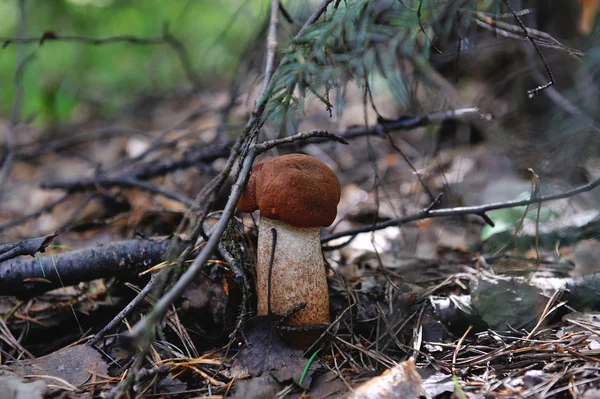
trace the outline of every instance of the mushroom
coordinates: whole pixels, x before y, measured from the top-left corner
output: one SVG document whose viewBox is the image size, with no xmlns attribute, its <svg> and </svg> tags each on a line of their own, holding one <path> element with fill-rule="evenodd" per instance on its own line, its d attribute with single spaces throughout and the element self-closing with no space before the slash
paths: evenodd
<svg viewBox="0 0 600 399">
<path fill-rule="evenodd" d="M 325 264 L 320 244 L 320 227 L 330 226 L 335 219 L 340 198 L 340 184 L 334 173 L 327 165 L 315 158 L 301 154 L 291 154 L 273 158 L 257 163 L 253 169 L 245 191 L 237 204 L 238 209 L 245 212 L 260 211 L 256 269 L 256 279 L 259 315 L 277 314 L 284 315 L 306 302 L 305 307 L 293 314 L 286 325 L 292 327 L 306 327 L 330 324 L 329 301 Z M 273 235 L 272 228 L 276 231 L 275 250 L 272 254 Z M 271 257 L 273 263 L 269 280 Z M 270 283 L 270 310 L 268 293 Z"/>
</svg>

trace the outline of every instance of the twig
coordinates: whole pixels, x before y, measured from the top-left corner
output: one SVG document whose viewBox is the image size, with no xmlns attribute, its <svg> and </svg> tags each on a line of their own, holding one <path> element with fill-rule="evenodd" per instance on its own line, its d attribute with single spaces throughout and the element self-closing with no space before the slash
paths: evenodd
<svg viewBox="0 0 600 399">
<path fill-rule="evenodd" d="M 543 311 L 540 315 L 538 321 L 534 327 L 529 333 L 526 337 L 526 339 L 531 339 L 535 334 L 537 330 L 541 325 L 544 320 L 556 309 L 556 307 L 552 307 L 558 298 L 561 291 L 557 289 L 548 300 L 545 306 Z M 564 304 L 564 302 L 561 303 Z"/>
<path fill-rule="evenodd" d="M 457 8 L 455 17 L 456 21 L 457 47 L 455 60 L 454 65 L 455 78 L 454 83 L 458 83 L 460 75 L 460 56 L 463 42 L 464 38 L 463 34 L 461 32 L 460 26 L 460 22 L 462 15 L 462 10 Z"/>
<path fill-rule="evenodd" d="M 421 14 L 422 0 L 419 0 L 419 5 L 417 11 L 417 17 L 419 26 L 421 30 L 429 42 L 432 47 L 438 54 L 442 54 L 442 53 L 435 45 L 430 37 L 429 37 L 425 31 L 424 27 L 421 20 Z"/>
<path fill-rule="evenodd" d="M 326 335 L 330 334 L 330 330 L 334 327 L 338 328 L 340 322 L 347 312 L 355 306 L 354 304 L 351 304 L 342 311 L 336 318 L 323 332 L 319 337 L 309 348 L 304 351 L 304 356 L 308 356 L 308 354 L 312 353 L 321 342 Z"/>
<path fill-rule="evenodd" d="M 141 38 L 131 35 L 120 35 L 103 38 L 95 38 L 67 35 L 63 35 L 57 34 L 51 31 L 47 31 L 40 37 L 36 37 L 22 38 L 0 37 L 0 42 L 4 42 L 2 47 L 4 48 L 14 43 L 27 44 L 33 44 L 37 43 L 41 45 L 47 42 L 53 41 L 72 42 L 94 45 L 102 45 L 123 42 L 140 45 L 152 45 L 164 43 L 164 37 L 159 37 Z"/>
<path fill-rule="evenodd" d="M 300 24 L 287 10 L 284 5 L 280 4 L 279 6 L 279 10 L 283 17 L 290 25 L 294 25 L 301 26 L 301 22 Z"/>
<path fill-rule="evenodd" d="M 251 151 L 245 158 L 240 172 L 236 181 L 233 186 L 227 203 L 220 219 L 214 227 L 207 243 L 185 272 L 181 276 L 169 291 L 165 293 L 162 297 L 155 305 L 146 318 L 134 325 L 129 334 L 138 348 L 143 354 L 147 349 L 154 336 L 154 328 L 157 322 L 161 321 L 173 303 L 177 300 L 187 287 L 193 280 L 219 243 L 230 219 L 233 215 L 238 200 L 242 193 L 248 178 L 256 154 Z M 124 379 L 123 384 L 127 384 L 133 381 Z"/>
<path fill-rule="evenodd" d="M 150 185 L 145 186 L 140 180 L 164 175 L 175 170 L 181 170 L 202 163 L 208 163 L 220 158 L 227 157 L 232 153 L 230 149 L 234 144 L 233 140 L 204 151 L 193 151 L 176 160 L 167 160 L 149 163 L 131 171 L 125 176 L 111 178 L 107 177 L 100 177 L 66 181 L 50 181 L 42 184 L 42 188 L 59 188 L 80 191 L 92 189 L 98 186 L 106 187 L 121 186 L 137 186 L 145 190 L 162 194 L 156 186 Z M 478 108 L 464 108 L 462 109 L 444 111 L 415 117 L 405 117 L 395 120 L 386 120 L 374 125 L 353 127 L 335 136 L 345 139 L 353 139 L 364 136 L 373 135 L 385 137 L 388 130 L 409 130 L 452 119 L 469 119 L 474 118 L 478 119 L 491 120 L 491 116 L 481 113 Z M 307 132 L 312 138 L 306 142 L 319 142 L 330 140 L 333 136 L 326 132 L 321 136 Z M 178 196 L 178 193 L 164 193 L 187 205 L 190 200 Z M 279 142 L 275 145 L 287 145 L 302 138 L 297 137 L 292 141 Z"/>
<path fill-rule="evenodd" d="M 326 10 L 329 5 L 333 0 L 323 0 L 322 2 L 312 15 L 309 17 L 302 27 L 293 40 L 296 40 L 304 34 L 307 29 L 317 21 Z M 293 43 L 292 48 L 296 47 Z"/>
<path fill-rule="evenodd" d="M 259 154 L 277 146 L 294 143 L 294 142 L 302 140 L 307 140 L 311 138 L 321 138 L 329 140 L 336 141 L 343 144 L 349 144 L 343 137 L 327 132 L 327 131 L 315 129 L 310 131 L 302 132 L 295 135 L 273 140 L 263 142 L 254 146 L 255 151 Z"/>
<path fill-rule="evenodd" d="M 568 198 L 584 192 L 591 191 L 600 185 L 600 177 L 589 183 L 563 193 L 527 199 L 493 203 L 477 206 L 448 208 L 433 210 L 426 209 L 414 214 L 389 220 L 375 225 L 367 225 L 332 234 L 321 239 L 322 244 L 338 238 L 356 235 L 360 233 L 369 232 L 386 228 L 392 226 L 396 226 L 415 221 L 429 218 L 455 216 L 471 214 L 485 217 L 491 221 L 486 212 L 498 209 L 503 209 Z"/>
<path fill-rule="evenodd" d="M 382 137 L 386 137 L 386 130 L 390 131 L 397 130 L 409 130 L 430 125 L 431 124 L 440 123 L 447 120 L 460 119 L 482 119 L 488 121 L 492 119 L 491 115 L 482 113 L 477 107 L 470 107 L 433 113 L 420 116 L 407 116 L 394 120 L 389 120 L 381 121 L 377 124 L 369 126 L 361 126 L 349 128 L 345 132 L 338 134 L 347 139 L 351 139 L 362 136 L 370 135 L 374 135 Z"/>
<path fill-rule="evenodd" d="M 461 346 L 464 341 L 466 337 L 473 327 L 474 326 L 470 325 L 461 337 L 457 343 L 452 359 L 452 375 L 456 375 L 457 371 L 455 367 L 459 351 L 460 351 Z"/>
<path fill-rule="evenodd" d="M 150 162 L 130 171 L 128 176 L 109 178 L 100 178 L 100 181 L 104 180 L 106 187 L 119 186 L 119 179 L 132 179 L 138 186 L 143 184 L 140 180 L 161 176 L 173 171 L 187 168 L 202 163 L 208 163 L 220 158 L 229 157 L 227 164 L 219 176 L 208 185 L 214 190 L 218 190 L 229 174 L 241 144 L 236 141 L 229 141 L 221 145 L 205 150 L 192 151 L 179 159 L 168 159 L 156 162 Z M 349 140 L 364 136 L 371 135 L 386 137 L 386 130 L 409 130 L 435 123 L 440 123 L 446 120 L 455 119 L 475 119 L 492 120 L 491 116 L 480 112 L 478 108 L 461 108 L 413 117 L 405 117 L 395 120 L 385 120 L 376 125 L 352 127 L 336 136 Z M 99 177 L 95 177 L 73 181 L 46 182 L 43 187 L 72 188 L 76 191 L 92 190 L 98 187 Z M 57 205 L 69 198 L 71 192 L 67 192 L 64 196 L 32 213 L 19 218 L 0 226 L 0 232 L 9 228 L 23 223 L 53 209 Z M 315 136 L 304 141 L 307 143 L 324 142 L 330 138 Z M 159 187 L 151 185 L 145 187 L 151 192 L 161 191 Z M 190 202 L 189 198 L 177 197 L 183 203 Z M 178 126 L 190 118 L 185 118 L 182 122 L 175 124 Z M 293 142 L 281 143 L 276 145 L 287 145 Z M 176 196 L 179 194 L 170 192 L 167 194 Z M 204 196 L 202 200 L 196 203 L 204 202 Z"/>
<path fill-rule="evenodd" d="M 121 170 L 125 167 L 143 159 L 151 153 L 163 148 L 166 144 L 167 146 L 172 143 L 170 142 L 165 143 L 164 138 L 170 133 L 178 129 L 181 129 L 185 127 L 190 123 L 196 120 L 204 114 L 203 110 L 198 110 L 186 115 L 163 131 L 159 136 L 154 138 L 149 145 L 143 152 L 132 158 L 120 160 L 114 164 L 110 165 L 110 167 L 101 171 L 105 173 L 116 170 Z"/>
<path fill-rule="evenodd" d="M 226 24 L 221 25 L 220 33 L 217 35 L 209 42 L 201 53 L 199 53 L 198 59 L 202 60 L 206 59 L 209 51 L 215 48 L 219 48 L 219 43 L 223 42 L 227 35 L 231 31 L 232 25 L 244 23 L 237 21 L 241 13 L 251 0 L 244 0 L 243 2 L 233 13 Z M 241 57 L 242 59 L 245 57 Z"/>
<path fill-rule="evenodd" d="M 35 218 L 41 215 L 46 212 L 49 212 L 55 207 L 69 198 L 70 193 L 65 193 L 65 194 L 53 201 L 41 207 L 35 211 L 8 222 L 0 226 L 0 232 L 15 226 L 26 222 L 31 219 Z"/>
<path fill-rule="evenodd" d="M 508 38 L 512 38 L 521 40 L 528 39 L 517 34 L 522 32 L 522 28 L 518 26 L 494 19 L 482 12 L 473 12 L 473 17 L 478 26 L 496 33 Z M 545 32 L 527 27 L 527 33 L 535 38 L 539 46 L 566 51 L 574 58 L 579 59 L 586 54 L 580 50 L 570 48 L 564 45 L 552 36 Z M 506 14 L 512 16 L 516 15 L 521 16 L 522 13 L 515 12 L 514 14 Z M 468 12 L 473 10 L 464 10 Z"/>
<path fill-rule="evenodd" d="M 188 52 L 186 48 L 181 41 L 171 34 L 168 28 L 168 24 L 166 22 L 163 26 L 163 36 L 164 42 L 170 45 L 176 53 L 183 68 L 187 78 L 192 84 L 194 91 L 198 91 L 202 86 L 201 79 L 197 76 L 192 67 L 192 63 Z"/>
<path fill-rule="evenodd" d="M 436 201 L 436 196 L 434 196 L 432 192 L 429 188 L 424 181 L 422 176 L 416 168 L 408 156 L 404 152 L 395 142 L 389 131 L 386 131 L 387 136 L 391 147 L 398 153 L 401 155 L 405 162 L 411 169 L 416 176 L 419 182 L 428 195 L 432 203 L 430 209 L 440 201 Z"/>
<path fill-rule="evenodd" d="M 533 89 L 527 91 L 529 98 L 532 98 L 540 92 L 555 84 L 554 77 L 551 70 L 544 57 L 541 51 L 533 37 L 532 37 L 520 18 L 516 13 L 510 4 L 508 0 L 504 0 L 504 2 L 511 12 L 519 25 L 525 33 L 525 37 L 531 42 L 543 63 L 550 80 L 550 81 Z"/>
<path fill-rule="evenodd" d="M 269 28 L 267 40 L 267 53 L 265 69 L 265 73 L 262 90 L 264 92 L 266 91 L 272 76 L 275 57 L 278 42 L 277 41 L 277 32 L 279 9 L 279 0 L 271 0 L 271 8 Z"/>
<path fill-rule="evenodd" d="M 247 290 L 251 289 L 243 269 L 243 264 L 230 253 L 225 245 L 222 241 L 218 246 L 218 250 L 221 255 L 229 265 L 232 274 L 235 282 L 242 285 L 243 289 Z"/>
<path fill-rule="evenodd" d="M 28 255 L 33 256 L 39 252 L 44 252 L 46 248 L 59 233 L 53 233 L 55 234 L 24 240 L 17 243 L 7 244 L 0 244 L 0 262 L 1 262 L 23 255 Z"/>
<path fill-rule="evenodd" d="M 138 135 L 147 137 L 148 135 L 145 131 L 131 128 L 126 128 L 114 126 L 104 128 L 85 130 L 52 140 L 46 141 L 36 141 L 24 144 L 16 147 L 15 155 L 15 159 L 22 160 L 28 160 L 50 152 L 57 153 L 66 149 L 98 140 L 105 140 L 117 137 L 122 137 L 128 135 Z"/>
<path fill-rule="evenodd" d="M 587 125 L 598 133 L 600 133 L 600 125 L 576 105 L 566 98 L 553 87 L 549 87 L 545 92 L 547 97 L 568 114 L 581 118 L 587 123 Z M 543 84 L 545 79 L 543 75 L 538 68 L 531 68 L 533 77 L 539 85 Z M 533 65 L 533 54 L 528 53 L 529 60 Z"/>
<path fill-rule="evenodd" d="M 114 328 L 134 309 L 136 308 L 153 289 L 157 281 L 156 275 L 153 275 L 150 280 L 131 302 L 124 307 L 115 317 L 90 340 L 87 344 L 91 346 L 95 345 L 101 340 L 102 340 L 107 333 Z"/>
<path fill-rule="evenodd" d="M 54 41 L 69 42 L 73 42 L 97 46 L 118 43 L 126 43 L 138 45 L 151 45 L 166 44 L 173 48 L 185 72 L 187 77 L 193 85 L 194 89 L 198 89 L 201 85 L 200 80 L 193 71 L 187 50 L 183 44 L 170 33 L 165 25 L 163 28 L 163 35 L 159 37 L 142 38 L 131 35 L 120 35 L 102 38 L 95 38 L 67 35 L 61 35 L 51 31 L 47 31 L 40 37 L 0 37 L 0 42 L 3 42 L 2 49 L 14 43 L 27 45 L 30 44 L 39 44 L 40 46 L 47 42 Z"/>
<path fill-rule="evenodd" d="M 168 190 L 160 186 L 134 178 L 122 177 L 116 178 L 100 177 L 95 179 L 57 182 L 41 182 L 40 187 L 47 189 L 64 189 L 70 192 L 86 190 L 99 187 L 107 188 L 114 187 L 119 187 L 136 188 L 153 193 L 159 194 L 171 199 L 178 201 L 186 205 L 191 206 L 194 202 L 189 198 L 176 192 Z"/>
<path fill-rule="evenodd" d="M 537 266 L 539 267 L 541 261 L 541 257 L 539 247 L 539 226 L 541 211 L 541 203 L 537 203 L 536 223 L 535 230 L 535 248 L 536 252 Z M 532 168 L 528 168 L 532 175 L 532 196 L 541 196 L 542 193 L 541 188 L 541 184 L 538 175 L 534 172 Z M 529 208 L 527 207 L 526 214 Z"/>
<path fill-rule="evenodd" d="M 35 358 L 32 354 L 21 345 L 18 339 L 16 339 L 6 324 L 3 318 L 0 318 L 0 339 L 15 348 L 24 355 L 29 358 Z"/>
</svg>

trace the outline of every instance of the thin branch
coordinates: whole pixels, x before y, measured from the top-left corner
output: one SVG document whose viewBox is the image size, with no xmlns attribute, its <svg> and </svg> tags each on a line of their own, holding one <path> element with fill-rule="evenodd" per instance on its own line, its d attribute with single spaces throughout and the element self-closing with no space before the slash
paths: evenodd
<svg viewBox="0 0 600 399">
<path fill-rule="evenodd" d="M 522 32 L 522 27 L 494 19 L 484 13 L 470 10 L 463 10 L 472 12 L 474 19 L 478 26 L 505 37 L 521 40 L 528 40 L 519 34 Z M 538 45 L 543 47 L 566 51 L 571 56 L 576 59 L 579 59 L 586 54 L 580 50 L 567 47 L 551 35 L 545 32 L 531 28 L 526 28 L 528 34 L 533 37 Z"/>
<path fill-rule="evenodd" d="M 295 37 L 294 37 L 293 41 L 297 40 L 300 37 L 305 33 L 306 29 L 315 23 L 321 16 L 326 10 L 329 5 L 334 0 L 323 0 L 322 2 L 312 15 L 309 17 Z M 292 48 L 296 47 L 292 44 Z"/>
<path fill-rule="evenodd" d="M 0 233 L 10 228 L 24 223 L 43 214 L 44 213 L 49 212 L 55 207 L 65 201 L 70 197 L 70 193 L 65 193 L 65 194 L 53 201 L 41 207 L 35 211 L 12 220 L 4 224 L 0 225 Z"/>
<path fill-rule="evenodd" d="M 472 107 L 438 112 L 421 116 L 408 116 L 393 120 L 384 120 L 375 125 L 352 127 L 336 135 L 344 139 L 353 139 L 369 135 L 379 136 L 385 139 L 387 130 L 410 130 L 421 127 L 441 123 L 447 120 L 483 120 L 488 121 L 492 119 L 491 115 L 482 113 L 478 108 Z M 203 163 L 210 163 L 217 159 L 227 157 L 231 154 L 230 148 L 235 147 L 235 141 L 228 141 L 220 145 L 200 151 L 191 151 L 179 159 L 168 159 L 151 162 L 131 171 L 131 175 L 138 179 L 147 179 L 164 175 L 170 172 L 187 168 Z M 80 186 L 90 188 L 94 187 L 94 178 L 78 180 Z M 314 136 L 305 143 L 316 143 L 330 139 L 329 137 L 321 138 Z M 48 185 L 65 184 L 65 182 L 47 182 Z M 284 145 L 291 144 L 291 142 L 276 145 Z"/>
<path fill-rule="evenodd" d="M 163 26 L 163 36 L 164 42 L 170 45 L 176 53 L 183 68 L 186 76 L 192 84 L 194 91 L 198 91 L 202 86 L 201 80 L 195 72 L 192 67 L 192 63 L 187 49 L 179 39 L 172 35 L 168 29 L 168 25 L 166 22 Z"/>
<path fill-rule="evenodd" d="M 380 121 L 377 125 L 367 126 L 368 125 L 353 127 L 348 129 L 344 132 L 338 135 L 347 139 L 369 135 L 374 135 L 386 138 L 386 130 L 390 131 L 397 130 L 409 130 L 434 124 L 440 123 L 447 120 L 461 119 L 462 120 L 484 120 L 488 121 L 492 119 L 492 115 L 484 114 L 476 107 L 470 107 L 438 112 L 421 116 L 407 116 L 399 118 L 395 120 L 390 120 Z"/>
<path fill-rule="evenodd" d="M 434 50 L 439 54 L 442 54 L 441 50 L 438 49 L 435 45 L 432 40 L 427 34 L 425 31 L 424 27 L 421 20 L 421 14 L 422 0 L 420 0 L 419 5 L 417 11 L 417 17 L 419 26 L 422 32 L 425 36 Z"/>
<path fill-rule="evenodd" d="M 156 275 L 153 275 L 150 280 L 131 302 L 124 307 L 115 317 L 90 340 L 87 344 L 91 346 L 96 344 L 105 337 L 108 332 L 116 327 L 130 312 L 136 308 L 153 289 L 157 281 Z"/>
<path fill-rule="evenodd" d="M 389 132 L 386 132 L 390 145 L 395 151 L 401 155 L 404 160 L 408 165 L 416 176 L 419 182 L 428 195 L 433 204 L 436 204 L 435 200 L 436 196 L 434 196 L 432 192 L 429 188 L 424 181 L 422 176 L 414 165 L 410 159 L 404 152 L 395 142 L 393 138 Z M 431 205 L 432 208 L 434 205 Z"/>
<path fill-rule="evenodd" d="M 92 45 L 101 45 L 119 43 L 123 42 L 140 45 L 150 45 L 161 44 L 165 42 L 164 37 L 159 37 L 141 38 L 131 35 L 120 35 L 103 38 L 95 38 L 67 35 L 60 35 L 51 31 L 47 31 L 40 37 L 18 38 L 4 37 L 0 37 L 0 42 L 4 42 L 2 48 L 4 48 L 14 43 L 29 44 L 33 44 L 37 43 L 41 45 L 47 42 L 53 41 L 74 42 Z"/>
<path fill-rule="evenodd" d="M 540 92 L 545 90 L 549 87 L 555 84 L 554 76 L 553 76 L 552 72 L 535 40 L 530 34 L 526 27 L 523 23 L 521 19 L 516 13 L 510 4 L 508 0 L 504 0 L 504 2 L 511 12 L 519 25 L 524 32 L 527 39 L 531 42 L 534 47 L 536 52 L 542 61 L 549 77 L 550 81 L 543 85 L 537 87 L 533 89 L 527 91 L 529 98 L 532 98 Z"/>
<path fill-rule="evenodd" d="M 120 35 L 101 38 L 96 38 L 68 35 L 63 35 L 57 34 L 53 31 L 47 31 L 40 37 L 0 37 L 0 42 L 3 42 L 2 49 L 12 44 L 24 44 L 22 45 L 37 44 L 42 45 L 47 42 L 55 41 L 66 42 L 72 42 L 95 46 L 119 43 L 126 43 L 138 45 L 153 45 L 166 44 L 173 48 L 183 68 L 187 78 L 189 79 L 195 90 L 201 88 L 201 81 L 193 70 L 187 50 L 183 44 L 169 32 L 165 25 L 163 28 L 163 35 L 159 37 L 140 38 L 133 35 Z"/>
<path fill-rule="evenodd" d="M 583 119 L 589 127 L 599 133 L 600 133 L 600 125 L 595 121 L 576 105 L 566 98 L 553 87 L 549 87 L 545 92 L 548 98 L 564 111 L 569 114 Z M 543 74 L 539 70 L 538 68 L 532 68 L 532 75 L 538 84 L 543 84 L 544 80 Z M 533 65 L 533 54 L 528 53 L 530 60 Z"/>
<path fill-rule="evenodd" d="M 177 201 L 189 206 L 193 205 L 193 200 L 179 193 L 168 190 L 160 186 L 134 178 L 126 177 L 109 178 L 107 177 L 101 177 L 88 180 L 80 180 L 56 182 L 42 182 L 39 186 L 45 189 L 64 189 L 70 192 L 87 190 L 99 187 L 108 188 L 117 187 L 137 188 L 144 191 L 158 194 Z"/>
<path fill-rule="evenodd" d="M 102 170 L 103 173 L 107 173 L 111 171 L 121 171 L 126 167 L 138 161 L 140 161 L 152 153 L 167 146 L 167 147 L 174 143 L 171 141 L 166 141 L 167 135 L 176 130 L 186 127 L 190 123 L 201 117 L 205 111 L 197 110 L 185 116 L 163 131 L 149 143 L 148 147 L 142 152 L 136 156 L 131 158 L 122 159 L 106 168 Z"/>
<path fill-rule="evenodd" d="M 130 335 L 141 350 L 146 347 L 148 342 L 152 342 L 154 328 L 155 324 L 164 317 L 171 306 L 181 295 L 192 281 L 209 258 L 220 241 L 230 219 L 234 214 L 236 205 L 243 191 L 250 173 L 256 154 L 252 151 L 247 154 L 237 179 L 233 186 L 227 203 L 219 220 L 213 229 L 207 243 L 192 263 L 170 290 L 163 295 L 146 318 L 139 322 L 131 329 Z"/>
<path fill-rule="evenodd" d="M 6 244 L 0 244 L 0 262 L 1 262 L 23 255 L 28 255 L 33 256 L 39 252 L 44 252 L 46 248 L 59 233 L 55 233 L 53 234 L 24 240 L 16 243 Z"/>
<path fill-rule="evenodd" d="M 221 255 L 229 265 L 229 267 L 233 276 L 234 280 L 242 285 L 243 289 L 250 290 L 250 286 L 244 272 L 242 262 L 237 259 L 230 253 L 225 244 L 222 241 L 218 246 L 218 250 Z"/>
<path fill-rule="evenodd" d="M 287 10 L 283 4 L 279 4 L 279 10 L 283 17 L 290 25 L 294 25 L 301 26 L 302 24 L 297 21 Z"/>
<path fill-rule="evenodd" d="M 457 376 L 458 372 L 458 371 L 455 367 L 457 360 L 458 355 L 460 351 L 462 344 L 470 331 L 473 327 L 474 326 L 470 325 L 458 341 L 452 357 L 452 374 Z"/>
<path fill-rule="evenodd" d="M 271 9 L 269 29 L 267 40 L 267 54 L 266 61 L 264 78 L 262 90 L 263 92 L 266 91 L 272 76 L 274 63 L 277 47 L 277 32 L 279 9 L 279 0 L 271 0 Z"/>
<path fill-rule="evenodd" d="M 98 181 L 104 180 L 105 187 L 118 186 L 121 179 L 131 180 L 139 186 L 144 186 L 142 180 L 164 175 L 176 170 L 180 170 L 204 163 L 209 163 L 217 159 L 229 157 L 227 164 L 217 179 L 210 182 L 209 189 L 218 191 L 230 172 L 240 147 L 239 138 L 235 141 L 229 141 L 214 148 L 189 152 L 179 159 L 168 159 L 150 162 L 132 170 L 131 175 L 111 178 L 89 178 L 72 181 L 45 182 L 44 187 L 68 188 L 77 191 L 91 190 L 98 188 Z M 409 130 L 454 119 L 469 120 L 492 120 L 491 116 L 480 112 L 478 108 L 462 108 L 464 109 L 451 110 L 414 117 L 403 117 L 396 120 L 381 121 L 376 125 L 352 127 L 334 136 L 340 139 L 353 139 L 364 136 L 371 135 L 386 137 L 386 130 Z M 1 225 L 0 232 L 23 223 L 44 213 L 49 212 L 56 206 L 69 198 L 71 192 L 68 192 L 58 199 L 29 214 Z M 307 144 L 312 143 L 318 143 L 334 138 L 324 131 L 325 136 L 315 135 L 303 141 Z M 146 191 L 163 193 L 160 187 L 151 184 L 141 189 L 147 189 Z M 282 142 L 278 142 L 273 145 L 289 145 L 299 138 L 284 138 Z M 177 196 L 177 200 L 183 203 L 188 203 L 191 199 Z M 167 192 L 171 197 L 180 195 L 176 193 Z M 205 196 L 202 201 L 195 201 L 199 203 L 204 202 Z"/>
<path fill-rule="evenodd" d="M 295 135 L 273 140 L 263 142 L 254 146 L 254 151 L 256 151 L 257 155 L 270 149 L 274 148 L 274 147 L 293 143 L 297 141 L 306 140 L 313 138 L 319 138 L 323 139 L 336 141 L 343 144 L 348 144 L 348 142 L 342 137 L 338 135 L 335 135 L 326 131 L 322 130 L 315 129 L 310 131 L 302 132 Z"/>
<path fill-rule="evenodd" d="M 516 207 L 556 200 L 568 198 L 584 192 L 590 191 L 600 186 L 600 177 L 589 183 L 563 193 L 521 200 L 513 200 L 504 202 L 492 203 L 478 206 L 460 207 L 439 209 L 435 210 L 425 209 L 420 212 L 410 215 L 385 221 L 374 226 L 370 224 L 340 232 L 332 234 L 321 239 L 322 243 L 328 242 L 335 239 L 348 236 L 354 236 L 361 233 L 384 229 L 388 227 L 400 225 L 419 220 L 432 218 L 465 215 L 469 214 L 487 217 L 486 212 L 494 210 Z"/>
<path fill-rule="evenodd" d="M 120 137 L 125 137 L 129 135 L 135 136 L 136 135 L 148 137 L 148 134 L 142 130 L 130 128 L 126 128 L 115 126 L 110 127 L 87 130 L 74 133 L 64 137 L 46 141 L 41 141 L 37 140 L 17 146 L 15 149 L 15 159 L 22 160 L 28 160 L 39 157 L 40 155 L 48 153 L 58 153 L 67 149 L 80 145 L 99 140 L 105 140 Z"/>
</svg>

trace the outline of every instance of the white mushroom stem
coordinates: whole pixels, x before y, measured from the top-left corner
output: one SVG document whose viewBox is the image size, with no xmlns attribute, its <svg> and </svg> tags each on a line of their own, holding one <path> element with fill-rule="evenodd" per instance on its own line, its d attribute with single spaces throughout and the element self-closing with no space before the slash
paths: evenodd
<svg viewBox="0 0 600 399">
<path fill-rule="evenodd" d="M 270 284 L 271 288 L 271 311 L 275 314 L 282 315 L 291 310 L 301 303 L 307 302 L 306 308 L 296 313 L 289 321 L 288 326 L 309 326 L 330 323 L 329 300 L 326 275 L 326 270 L 321 249 L 320 228 L 298 228 L 283 222 L 269 219 L 261 215 L 259 227 L 256 274 L 257 281 L 258 313 L 262 315 L 268 314 L 269 264 L 270 266 L 273 238 L 271 229 L 275 229 L 277 233 L 272 272 Z"/>
</svg>

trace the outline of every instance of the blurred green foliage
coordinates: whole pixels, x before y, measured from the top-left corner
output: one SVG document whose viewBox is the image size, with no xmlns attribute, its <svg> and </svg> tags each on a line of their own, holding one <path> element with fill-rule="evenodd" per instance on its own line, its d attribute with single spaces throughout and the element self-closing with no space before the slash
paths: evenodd
<svg viewBox="0 0 600 399">
<path fill-rule="evenodd" d="M 485 241 L 494 235 L 504 233 L 509 233 L 510 236 L 514 235 L 515 231 L 521 223 L 523 217 L 530 220 L 537 220 L 537 205 L 532 205 L 528 210 L 526 215 L 524 215 L 528 207 L 522 206 L 495 210 L 488 212 L 488 214 L 495 224 L 494 228 L 486 224 L 481 231 L 481 240 Z M 549 222 L 557 219 L 561 216 L 559 213 L 549 208 L 543 207 L 540 210 L 539 218 L 540 222 Z"/>
<path fill-rule="evenodd" d="M 257 0 L 194 1 L 190 0 L 53 0 L 43 1 L 25 0 L 27 37 L 40 37 L 48 31 L 61 35 L 102 38 L 120 35 L 130 35 L 142 38 L 162 36 L 164 23 L 168 24 L 170 33 L 183 43 L 190 56 L 191 66 L 200 78 L 217 76 L 228 77 L 235 72 L 241 53 L 266 19 L 268 2 Z M 26 46 L 25 55 L 33 55 L 26 65 L 23 76 L 24 94 L 21 117 L 31 119 L 37 124 L 46 125 L 75 117 L 88 111 L 109 115 L 140 94 L 155 94 L 191 85 L 173 48 L 167 44 L 139 45 L 128 43 L 115 43 L 96 46 L 73 42 L 48 41 L 41 45 L 33 43 Z M 13 104 L 17 46 L 13 43 L 0 49 L 0 116 L 7 117 Z M 17 0 L 0 0 L 0 38 L 15 37 L 18 29 L 19 11 Z"/>
</svg>

